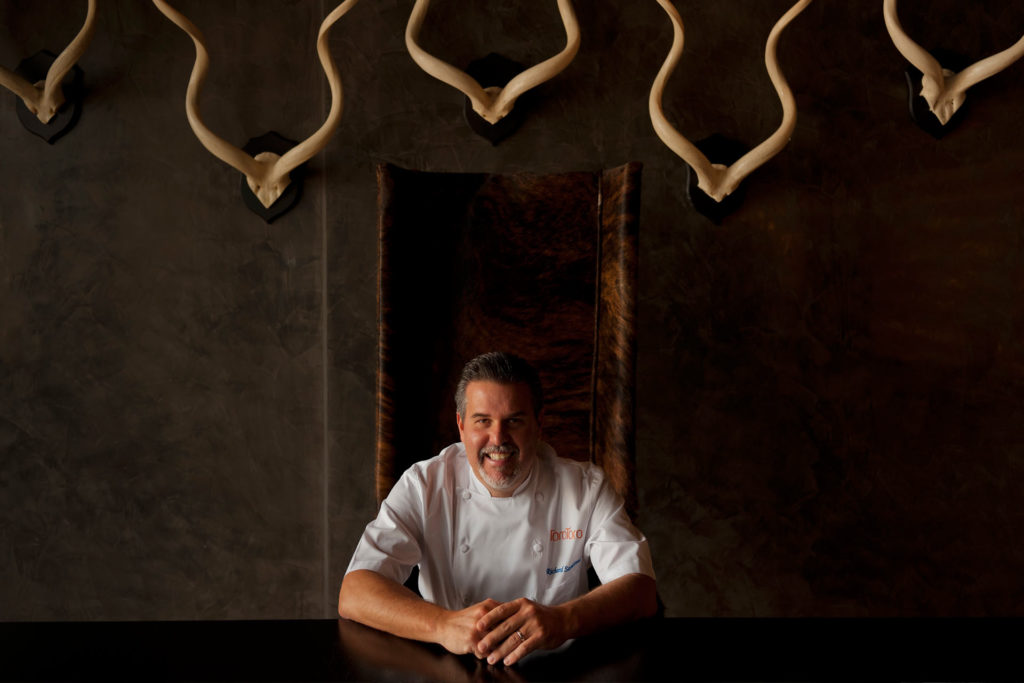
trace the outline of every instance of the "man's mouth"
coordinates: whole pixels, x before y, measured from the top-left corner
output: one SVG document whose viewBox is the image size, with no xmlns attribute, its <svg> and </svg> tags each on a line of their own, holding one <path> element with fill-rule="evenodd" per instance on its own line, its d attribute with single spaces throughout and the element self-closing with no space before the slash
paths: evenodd
<svg viewBox="0 0 1024 683">
<path fill-rule="evenodd" d="M 479 465 L 478 473 L 486 484 L 496 490 L 507 491 L 521 480 L 522 469 L 521 452 L 514 444 L 494 445 L 486 447 L 477 452 Z"/>
<path fill-rule="evenodd" d="M 492 449 L 485 449 L 481 451 L 481 455 L 495 462 L 500 462 L 504 461 L 518 453 L 517 449 L 505 448 L 496 448 Z"/>
</svg>

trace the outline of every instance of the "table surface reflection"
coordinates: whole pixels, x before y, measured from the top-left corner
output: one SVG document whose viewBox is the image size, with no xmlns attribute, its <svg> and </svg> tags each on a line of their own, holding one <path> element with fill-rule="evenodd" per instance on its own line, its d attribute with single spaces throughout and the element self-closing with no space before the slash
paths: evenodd
<svg viewBox="0 0 1024 683">
<path fill-rule="evenodd" d="M 438 647 L 398 638 L 345 620 L 155 622 L 94 622 L 0 623 L 0 680 L 21 680 L 283 680 L 434 681 L 556 681 L 758 680 L 762 681 L 891 680 L 907 681 L 1024 680 L 1024 670 L 1016 649 L 1021 640 L 1023 622 L 1016 619 L 695 619 L 667 618 L 640 622 L 576 641 L 560 652 L 538 653 L 511 667 L 490 667 L 471 656 L 454 656 Z"/>
</svg>

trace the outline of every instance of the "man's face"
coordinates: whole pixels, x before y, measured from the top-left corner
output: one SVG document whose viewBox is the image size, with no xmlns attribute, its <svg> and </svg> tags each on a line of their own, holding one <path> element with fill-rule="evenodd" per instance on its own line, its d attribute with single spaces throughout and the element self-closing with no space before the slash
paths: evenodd
<svg viewBox="0 0 1024 683">
<path fill-rule="evenodd" d="M 529 388 L 525 383 L 505 384 L 489 381 L 471 381 L 466 388 L 466 400 L 465 417 L 456 416 L 462 442 L 465 446 L 467 457 L 475 475 L 494 497 L 509 497 L 528 476 L 536 459 L 541 435 L 540 424 L 534 412 Z"/>
</svg>

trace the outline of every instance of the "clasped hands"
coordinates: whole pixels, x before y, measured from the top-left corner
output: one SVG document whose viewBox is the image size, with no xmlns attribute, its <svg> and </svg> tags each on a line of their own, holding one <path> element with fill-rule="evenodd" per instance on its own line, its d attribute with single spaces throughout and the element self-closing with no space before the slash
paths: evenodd
<svg viewBox="0 0 1024 683">
<path fill-rule="evenodd" d="M 442 625 L 439 641 L 447 650 L 456 654 L 471 653 L 492 665 L 500 663 L 511 665 L 523 658 L 528 653 L 538 649 L 552 649 L 562 645 L 570 636 L 568 611 L 563 606 L 545 606 L 525 598 L 520 598 L 509 602 L 500 603 L 490 598 L 462 610 L 449 612 Z"/>
</svg>

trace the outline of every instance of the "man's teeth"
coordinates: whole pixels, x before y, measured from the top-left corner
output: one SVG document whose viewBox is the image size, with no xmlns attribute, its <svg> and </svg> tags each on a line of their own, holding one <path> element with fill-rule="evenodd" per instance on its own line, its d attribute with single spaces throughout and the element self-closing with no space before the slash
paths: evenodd
<svg viewBox="0 0 1024 683">
<path fill-rule="evenodd" d="M 487 454 L 490 459 L 497 461 L 501 461 L 507 459 L 512 454 L 508 453 L 496 453 L 492 452 L 492 453 Z"/>
</svg>

